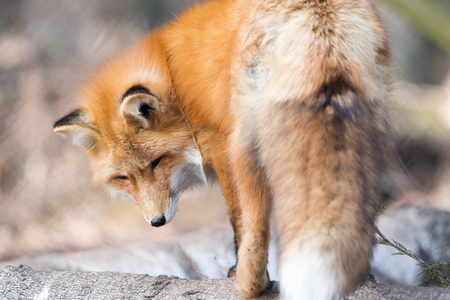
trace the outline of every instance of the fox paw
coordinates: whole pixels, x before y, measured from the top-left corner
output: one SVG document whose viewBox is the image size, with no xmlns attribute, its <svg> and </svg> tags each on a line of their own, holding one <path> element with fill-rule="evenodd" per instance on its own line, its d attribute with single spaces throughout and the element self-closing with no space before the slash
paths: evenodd
<svg viewBox="0 0 450 300">
<path fill-rule="evenodd" d="M 252 276 L 249 271 L 239 272 L 239 268 L 236 273 L 236 280 L 235 287 L 241 297 L 246 298 L 254 298 L 259 296 L 268 286 L 270 281 L 267 272 L 265 272 L 260 276 Z"/>
</svg>

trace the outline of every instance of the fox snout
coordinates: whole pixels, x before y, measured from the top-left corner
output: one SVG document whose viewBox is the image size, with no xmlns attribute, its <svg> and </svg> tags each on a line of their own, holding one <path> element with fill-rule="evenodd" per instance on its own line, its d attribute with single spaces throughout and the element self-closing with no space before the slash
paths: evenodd
<svg viewBox="0 0 450 300">
<path fill-rule="evenodd" d="M 170 198 L 166 199 L 159 199 L 159 201 L 155 198 L 147 198 L 147 201 L 139 201 L 136 203 L 140 208 L 142 214 L 147 222 L 153 227 L 160 227 L 167 224 L 172 220 L 175 215 L 178 208 L 178 203 L 177 199 Z"/>
<path fill-rule="evenodd" d="M 157 217 L 151 220 L 150 222 L 153 227 L 158 227 L 162 226 L 166 224 L 166 220 L 165 216 L 160 216 L 162 217 Z"/>
</svg>

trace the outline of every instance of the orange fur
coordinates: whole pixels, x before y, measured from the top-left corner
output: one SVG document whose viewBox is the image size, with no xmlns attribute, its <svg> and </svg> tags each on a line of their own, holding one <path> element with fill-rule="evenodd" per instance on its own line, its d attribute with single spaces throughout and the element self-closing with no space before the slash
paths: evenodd
<svg viewBox="0 0 450 300">
<path fill-rule="evenodd" d="M 162 38 L 177 99 L 206 162 L 214 167 L 220 161 L 220 169 L 215 168 L 217 173 L 231 174 L 237 198 L 227 199 L 229 209 L 239 204 L 241 214 L 238 218 L 231 215 L 231 220 L 240 219 L 243 227 L 237 267 L 237 287 L 243 297 L 253 297 L 261 293 L 267 282 L 265 269 L 269 236 L 269 214 L 271 206 L 280 238 L 280 265 L 290 265 L 293 256 L 300 265 L 309 265 L 298 257 L 304 255 L 316 259 L 312 251 L 317 251 L 317 277 L 330 273 L 327 291 L 321 294 L 320 277 L 300 284 L 306 294 L 317 299 L 337 298 L 351 291 L 368 271 L 374 232 L 374 218 L 379 199 L 378 180 L 386 162 L 388 128 L 385 103 L 389 90 L 389 53 L 385 29 L 371 2 L 365 1 L 340 0 L 304 1 L 229 1 L 210 1 L 192 8 L 162 30 Z M 300 297 L 295 286 L 294 274 L 283 270 L 281 286 L 285 297 Z M 221 184 L 226 194 L 228 185 Z"/>
<path fill-rule="evenodd" d="M 175 188 L 173 181 L 174 168 L 189 162 L 189 151 L 197 151 L 189 129 L 174 99 L 169 74 L 159 39 L 158 34 L 154 33 L 145 38 L 132 48 L 107 60 L 83 85 L 80 92 L 81 103 L 75 112 L 63 118 L 55 124 L 55 132 L 74 137 L 74 143 L 80 144 L 86 148 L 92 160 L 95 182 L 110 187 L 114 194 L 122 195 L 136 202 L 143 214 L 149 222 L 164 216 L 169 222 L 176 209 L 176 203 L 178 195 L 174 195 Z M 139 116 L 134 116 L 130 107 L 131 114 L 126 114 L 126 110 L 122 110 L 128 99 L 136 100 L 136 95 L 146 101 L 155 108 L 147 111 L 149 115 L 148 124 L 139 120 Z M 153 94 L 153 96 L 142 93 L 123 99 L 126 91 L 137 84 L 146 88 Z M 151 167 L 160 157 L 161 159 L 155 168 Z M 200 160 L 198 167 L 203 172 Z"/>
<path fill-rule="evenodd" d="M 281 292 L 285 298 L 338 299 L 354 289 L 368 271 L 374 237 L 374 220 L 380 196 L 378 190 L 379 178 L 387 163 L 388 143 L 388 119 L 385 104 L 390 92 L 389 52 L 385 28 L 371 2 L 364 0 L 218 0 L 194 6 L 159 32 L 146 38 L 132 50 L 114 58 L 84 88 L 84 104 L 82 110 L 94 130 L 93 139 L 80 139 L 96 146 L 90 151 L 99 170 L 118 165 L 132 157 L 134 161 L 127 163 L 128 172 L 140 171 L 133 178 L 145 178 L 147 183 L 135 187 L 140 207 L 149 207 L 151 217 L 158 217 L 170 204 L 170 175 L 177 165 L 184 163 L 182 152 L 192 146 L 191 133 L 202 156 L 204 165 L 214 168 L 225 196 L 238 250 L 236 274 L 236 287 L 243 297 L 256 297 L 263 291 L 268 281 L 266 270 L 269 235 L 269 219 L 272 214 L 279 235 Z M 161 102 L 142 94 L 153 110 L 147 115 L 135 111 L 140 99 L 129 97 L 119 106 L 118 101 L 128 87 L 140 83 L 158 95 Z M 162 156 L 166 165 L 164 176 L 149 178 L 148 162 Z M 65 121 L 55 124 L 55 131 L 72 134 Z M 129 80 L 137 66 L 146 69 L 135 81 Z M 135 159 L 143 154 L 148 166 L 142 166 Z M 172 89 L 185 120 L 181 116 L 172 94 Z M 127 191 L 126 185 L 114 188 Z"/>
</svg>

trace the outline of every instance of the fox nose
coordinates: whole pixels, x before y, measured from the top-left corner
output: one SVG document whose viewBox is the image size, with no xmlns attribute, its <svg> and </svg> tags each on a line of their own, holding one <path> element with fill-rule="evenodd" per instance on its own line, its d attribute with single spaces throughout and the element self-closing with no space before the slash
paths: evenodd
<svg viewBox="0 0 450 300">
<path fill-rule="evenodd" d="M 165 217 L 163 216 L 161 217 L 156 218 L 151 221 L 151 225 L 155 227 L 159 227 L 165 225 L 166 221 Z"/>
</svg>

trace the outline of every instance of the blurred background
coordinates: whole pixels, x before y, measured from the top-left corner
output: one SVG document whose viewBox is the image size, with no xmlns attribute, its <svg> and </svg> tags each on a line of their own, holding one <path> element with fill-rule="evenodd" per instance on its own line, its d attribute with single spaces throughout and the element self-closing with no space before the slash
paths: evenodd
<svg viewBox="0 0 450 300">
<path fill-rule="evenodd" d="M 140 241 L 162 240 L 206 227 L 230 228 L 225 206 L 218 186 L 197 189 L 183 197 L 177 215 L 171 223 L 161 228 L 152 228 L 142 217 L 138 208 L 133 203 L 111 200 L 106 192 L 90 185 L 91 175 L 88 158 L 83 149 L 72 146 L 70 140 L 61 138 L 52 132 L 53 123 L 72 109 L 77 103 L 77 88 L 90 72 L 108 56 L 132 44 L 154 27 L 166 21 L 195 1 L 138 0 L 118 1 L 96 0 L 1 0 L 0 5 L 0 261 L 35 253 L 73 251 L 120 245 Z M 391 37 L 395 74 L 397 81 L 391 110 L 397 148 L 396 158 L 385 187 L 385 200 L 390 206 L 408 203 L 450 212 L 450 0 L 378 0 L 377 4 L 387 25 Z"/>
</svg>

